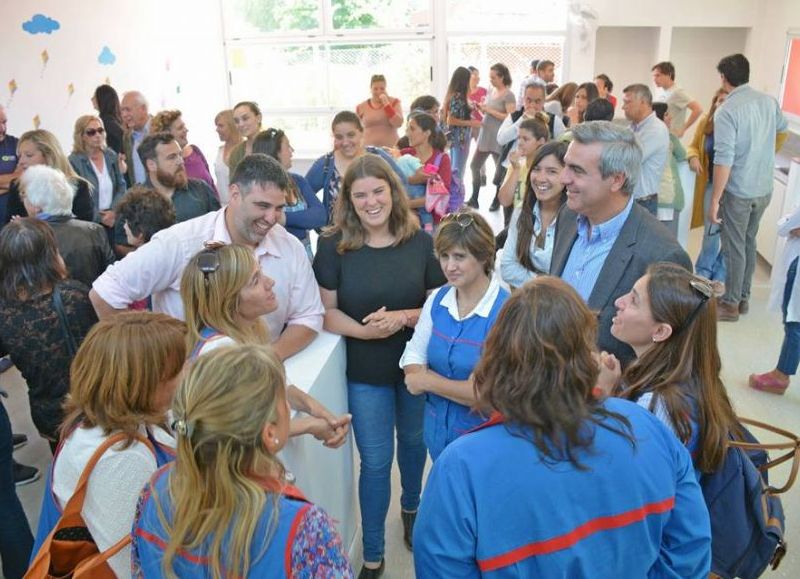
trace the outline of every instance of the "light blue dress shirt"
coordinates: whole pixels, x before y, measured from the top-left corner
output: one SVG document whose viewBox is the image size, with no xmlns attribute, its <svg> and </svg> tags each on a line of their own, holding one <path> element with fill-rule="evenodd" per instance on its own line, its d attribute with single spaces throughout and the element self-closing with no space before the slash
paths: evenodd
<svg viewBox="0 0 800 579">
<path fill-rule="evenodd" d="M 605 222 L 591 227 L 586 217 L 579 215 L 577 219 L 577 237 L 571 250 L 563 271 L 561 278 L 575 289 L 584 300 L 588 301 L 599 276 L 603 266 L 629 215 L 634 201 L 632 196 L 622 212 Z"/>
<path fill-rule="evenodd" d="M 665 124 L 653 112 L 639 123 L 632 123 L 631 128 L 642 150 L 642 160 L 639 177 L 634 188 L 634 198 L 648 197 L 659 192 L 661 180 L 669 157 L 669 132 Z"/>
<path fill-rule="evenodd" d="M 714 164 L 732 168 L 725 191 L 743 198 L 756 198 L 771 194 L 773 189 L 776 134 L 787 130 L 788 126 L 787 121 L 774 98 L 751 88 L 748 84 L 743 84 L 731 91 L 722 106 L 714 114 Z"/>
</svg>

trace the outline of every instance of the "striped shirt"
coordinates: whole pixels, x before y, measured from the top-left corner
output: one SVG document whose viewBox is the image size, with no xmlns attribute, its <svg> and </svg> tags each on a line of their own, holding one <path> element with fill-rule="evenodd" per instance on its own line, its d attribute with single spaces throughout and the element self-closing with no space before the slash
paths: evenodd
<svg viewBox="0 0 800 579">
<path fill-rule="evenodd" d="M 561 278 L 573 287 L 585 301 L 588 301 L 605 262 L 631 211 L 634 200 L 632 195 L 623 211 L 606 222 L 591 226 L 585 216 L 579 215 L 577 219 L 577 238 L 571 250 L 562 274 Z"/>
</svg>

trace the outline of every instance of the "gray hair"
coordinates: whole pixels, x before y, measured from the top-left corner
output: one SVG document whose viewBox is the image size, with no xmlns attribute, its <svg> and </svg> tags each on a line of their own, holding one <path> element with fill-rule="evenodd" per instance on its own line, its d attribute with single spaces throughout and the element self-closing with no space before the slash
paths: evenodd
<svg viewBox="0 0 800 579">
<path fill-rule="evenodd" d="M 128 97 L 133 98 L 138 104 L 148 108 L 148 102 L 144 95 L 138 91 L 134 90 L 132 91 L 125 92 L 123 96 L 123 100 Z"/>
<path fill-rule="evenodd" d="M 639 176 L 642 159 L 642 150 L 635 138 L 634 134 L 629 128 L 618 125 L 608 121 L 592 121 L 579 124 L 572 130 L 574 141 L 586 145 L 600 143 L 602 147 L 599 167 L 602 177 L 606 179 L 616 173 L 623 173 L 626 177 L 621 190 L 628 194 L 632 193 Z"/>
<path fill-rule="evenodd" d="M 623 89 L 623 93 L 630 93 L 637 98 L 644 100 L 647 104 L 652 105 L 653 99 L 652 93 L 650 89 L 647 85 L 636 83 L 638 84 L 632 84 L 627 86 Z"/>
<path fill-rule="evenodd" d="M 37 165 L 27 168 L 20 178 L 21 189 L 31 205 L 38 207 L 45 213 L 58 216 L 72 214 L 72 207 L 75 190 L 65 175 L 60 171 L 45 165 Z"/>
</svg>

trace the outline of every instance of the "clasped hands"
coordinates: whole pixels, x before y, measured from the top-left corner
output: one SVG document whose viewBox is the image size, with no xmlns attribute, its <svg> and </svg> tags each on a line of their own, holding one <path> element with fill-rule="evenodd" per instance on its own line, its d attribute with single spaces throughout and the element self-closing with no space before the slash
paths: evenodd
<svg viewBox="0 0 800 579">
<path fill-rule="evenodd" d="M 404 327 L 408 321 L 408 317 L 403 310 L 389 311 L 384 306 L 363 318 L 362 323 L 367 331 L 366 339 L 382 339 L 391 336 Z"/>
</svg>

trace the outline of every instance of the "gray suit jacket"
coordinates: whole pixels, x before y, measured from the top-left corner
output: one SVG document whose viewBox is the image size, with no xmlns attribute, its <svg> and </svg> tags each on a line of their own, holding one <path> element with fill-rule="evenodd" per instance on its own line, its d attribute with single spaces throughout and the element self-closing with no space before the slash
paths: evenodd
<svg viewBox="0 0 800 579">
<path fill-rule="evenodd" d="M 589 307 L 598 313 L 598 347 L 615 355 L 625 364 L 636 357 L 632 349 L 612 336 L 610 332 L 611 321 L 616 312 L 614 301 L 630 291 L 636 281 L 645 273 L 648 266 L 658 262 L 673 262 L 693 272 L 691 260 L 670 231 L 647 211 L 634 202 L 632 209 L 606 259 L 588 301 Z M 557 222 L 550 274 L 561 277 L 577 235 L 577 213 L 564 206 Z"/>
</svg>

